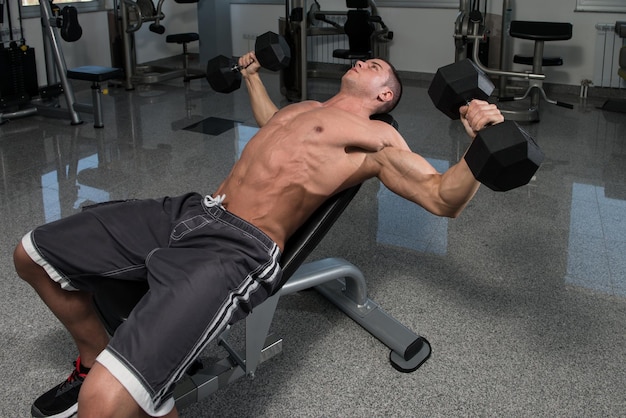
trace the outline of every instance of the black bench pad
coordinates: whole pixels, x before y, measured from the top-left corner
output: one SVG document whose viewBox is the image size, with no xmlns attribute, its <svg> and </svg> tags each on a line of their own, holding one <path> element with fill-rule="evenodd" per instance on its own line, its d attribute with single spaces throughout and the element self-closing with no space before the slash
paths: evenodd
<svg viewBox="0 0 626 418">
<path fill-rule="evenodd" d="M 559 66 L 563 65 L 563 59 L 560 57 L 542 57 L 542 66 Z M 526 56 L 516 55 L 512 58 L 514 63 L 529 65 L 533 65 L 534 57 L 532 56 Z"/>
<path fill-rule="evenodd" d="M 554 41 L 571 39 L 572 35 L 572 24 L 569 23 L 553 22 L 520 21 L 516 20 L 511 22 L 510 27 L 510 36 L 523 39 L 533 40 Z"/>
<path fill-rule="evenodd" d="M 86 81 L 99 82 L 117 78 L 122 78 L 124 75 L 122 68 L 118 68 L 99 66 L 83 66 L 74 68 L 67 71 L 67 77 L 71 79 L 84 80 Z"/>
<path fill-rule="evenodd" d="M 199 34 L 197 33 L 180 33 L 178 34 L 167 35 L 166 38 L 166 42 L 169 43 L 179 43 L 177 44 L 187 43 L 200 40 L 199 39 Z"/>
</svg>

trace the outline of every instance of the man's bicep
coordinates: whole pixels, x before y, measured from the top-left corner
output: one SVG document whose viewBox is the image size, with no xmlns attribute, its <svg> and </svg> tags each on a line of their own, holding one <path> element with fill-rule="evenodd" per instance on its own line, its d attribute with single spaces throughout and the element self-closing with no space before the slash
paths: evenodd
<svg viewBox="0 0 626 418">
<path fill-rule="evenodd" d="M 257 72 L 254 74 L 246 78 L 246 83 L 249 95 L 252 110 L 255 120 L 259 127 L 263 127 L 279 109 L 270 97 Z"/>
<path fill-rule="evenodd" d="M 432 205 L 437 205 L 438 197 L 438 186 L 440 182 L 441 175 L 426 159 L 419 155 L 408 150 L 393 148 L 386 148 L 376 154 L 375 159 L 378 165 L 378 171 L 377 176 L 385 186 L 398 195 L 422 206 L 431 211 L 435 210 Z"/>
<path fill-rule="evenodd" d="M 253 112 L 255 116 L 255 119 L 259 128 L 261 128 L 266 125 L 269 121 L 279 110 L 277 107 L 272 104 L 272 105 L 259 110 Z"/>
</svg>

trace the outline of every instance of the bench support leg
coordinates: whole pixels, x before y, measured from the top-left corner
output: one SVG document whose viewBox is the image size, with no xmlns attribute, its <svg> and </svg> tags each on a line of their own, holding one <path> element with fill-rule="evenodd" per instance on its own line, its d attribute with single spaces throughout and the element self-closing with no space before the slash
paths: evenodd
<svg viewBox="0 0 626 418">
<path fill-rule="evenodd" d="M 218 337 L 219 344 L 229 353 L 228 357 L 208 366 L 203 366 L 177 384 L 174 394 L 178 408 L 182 408 L 206 397 L 244 375 L 252 377 L 258 365 L 282 352 L 282 340 L 268 334 L 275 311 L 280 297 L 313 287 L 332 302 L 356 322 L 391 349 L 389 359 L 395 369 L 402 372 L 411 372 L 415 370 L 429 358 L 431 351 L 428 340 L 416 334 L 388 314 L 374 302 L 367 298 L 365 279 L 360 270 L 345 260 L 337 258 L 327 258 L 302 265 L 279 291 L 256 308 L 246 319 L 246 341 L 245 356 L 231 346 L 227 340 L 230 328 Z"/>
<path fill-rule="evenodd" d="M 306 275 L 305 280 L 312 280 L 322 282 L 314 287 L 319 292 L 357 323 L 391 349 L 390 358 L 393 367 L 402 372 L 411 372 L 415 370 L 429 358 L 431 351 L 428 341 L 424 338 L 416 334 L 391 316 L 367 296 L 365 279 L 362 273 L 357 267 L 345 260 L 338 258 L 329 258 L 303 265 L 293 276 L 286 286 L 293 280 L 298 278 L 301 272 Z"/>
<path fill-rule="evenodd" d="M 92 96 L 92 104 L 75 102 L 73 107 L 75 111 L 85 113 L 92 114 L 94 118 L 94 128 L 104 128 L 103 119 L 103 114 L 101 98 L 101 88 L 99 82 L 93 82 L 91 86 Z"/>
<path fill-rule="evenodd" d="M 94 128 L 101 128 L 104 126 L 103 121 L 103 117 L 101 97 L 101 90 L 99 82 L 95 82 L 91 84 L 93 106 Z"/>
</svg>

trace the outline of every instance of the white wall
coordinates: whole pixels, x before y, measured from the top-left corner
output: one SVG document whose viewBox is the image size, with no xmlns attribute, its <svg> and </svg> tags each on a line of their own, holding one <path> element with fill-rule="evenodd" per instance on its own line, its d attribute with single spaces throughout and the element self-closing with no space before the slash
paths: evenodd
<svg viewBox="0 0 626 418">
<path fill-rule="evenodd" d="M 380 8 L 379 12 L 395 36 L 390 48 L 390 59 L 399 70 L 427 73 L 434 73 L 437 68 L 454 61 L 454 43 L 453 38 L 454 24 L 458 11 L 453 9 L 414 9 Z M 596 34 L 594 23 L 613 23 L 618 20 L 626 20 L 626 14 L 610 13 L 574 13 L 574 1 L 552 1 L 550 7 L 545 6 L 545 0 L 517 0 L 514 7 L 513 18 L 521 20 L 554 21 L 569 22 L 573 23 L 573 38 L 568 41 L 546 43 L 545 54 L 564 57 L 565 65 L 561 67 L 546 67 L 545 71 L 551 82 L 574 85 L 579 85 L 582 79 L 591 79 L 594 71 L 593 65 Z M 164 35 L 158 35 L 148 31 L 147 24 L 136 33 L 137 62 L 141 63 L 181 53 L 179 45 L 165 43 L 165 35 L 173 33 L 197 31 L 196 5 L 192 4 L 180 4 L 170 1 L 165 1 L 163 11 L 166 17 L 162 24 L 167 28 Z M 107 14 L 103 12 L 79 14 L 79 19 L 84 31 L 83 38 L 72 44 L 62 43 L 68 67 L 91 64 L 96 65 L 110 65 Z M 255 5 L 233 4 L 231 10 L 233 53 L 239 55 L 253 48 L 253 41 L 243 39 L 243 34 L 259 34 L 269 30 L 278 31 L 278 18 L 286 13 L 283 5 Z M 38 71 L 41 80 L 43 61 L 39 19 L 26 19 L 24 26 L 28 43 L 36 48 Z M 319 0 L 324 10 L 343 10 L 344 0 Z M 514 39 L 514 52 L 522 51 L 528 54 L 532 53 L 532 42 Z M 490 2 L 490 14 L 501 15 L 501 2 Z M 197 42 L 189 46 L 191 51 L 197 51 Z M 516 69 L 528 69 L 521 66 Z"/>
<path fill-rule="evenodd" d="M 278 19 L 285 16 L 285 7 L 281 5 L 273 5 L 253 6 L 241 4 L 233 4 L 230 9 L 231 11 L 231 20 L 233 51 L 233 55 L 238 56 L 254 49 L 254 40 L 244 39 L 244 35 L 248 34 L 255 35 L 259 35 L 267 31 L 271 31 L 278 32 Z"/>
</svg>

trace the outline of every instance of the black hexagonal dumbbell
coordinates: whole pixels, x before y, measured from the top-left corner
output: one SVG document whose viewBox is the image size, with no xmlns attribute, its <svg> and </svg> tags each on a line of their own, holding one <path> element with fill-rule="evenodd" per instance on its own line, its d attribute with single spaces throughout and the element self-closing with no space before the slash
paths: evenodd
<svg viewBox="0 0 626 418">
<path fill-rule="evenodd" d="M 270 31 L 258 36 L 255 42 L 255 54 L 258 61 L 262 67 L 272 71 L 277 71 L 287 67 L 291 56 L 290 49 L 284 37 Z M 236 59 L 220 55 L 209 60 L 207 64 L 206 77 L 212 89 L 218 92 L 225 93 L 229 93 L 240 88 L 242 79 L 240 72 L 242 68 L 238 64 Z"/>
<path fill-rule="evenodd" d="M 544 159 L 544 155 L 532 137 L 511 120 L 491 126 L 480 131 L 465 154 L 465 159 L 476 179 L 494 191 L 507 191 L 529 183 Z M 495 87 L 489 78 L 468 58 L 455 63 L 439 68 L 427 92 L 436 107 L 452 119 L 460 119 L 459 108 L 473 99 L 487 100 Z"/>
</svg>

